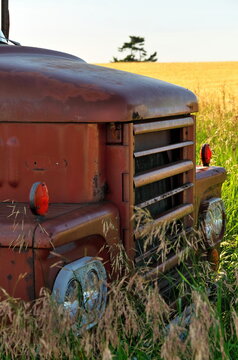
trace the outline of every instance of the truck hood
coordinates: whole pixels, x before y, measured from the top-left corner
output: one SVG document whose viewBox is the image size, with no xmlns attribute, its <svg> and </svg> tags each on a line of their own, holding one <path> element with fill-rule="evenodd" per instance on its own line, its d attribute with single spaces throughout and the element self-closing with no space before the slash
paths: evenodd
<svg viewBox="0 0 238 360">
<path fill-rule="evenodd" d="M 190 91 L 184 88 L 170 84 L 166 82 L 130 73 L 88 64 L 74 56 L 54 51 L 27 47 L 4 46 L 0 48 L 0 120 L 11 122 L 109 122 L 138 120 L 148 118 L 169 116 L 192 113 L 198 110 L 197 97 Z"/>
</svg>

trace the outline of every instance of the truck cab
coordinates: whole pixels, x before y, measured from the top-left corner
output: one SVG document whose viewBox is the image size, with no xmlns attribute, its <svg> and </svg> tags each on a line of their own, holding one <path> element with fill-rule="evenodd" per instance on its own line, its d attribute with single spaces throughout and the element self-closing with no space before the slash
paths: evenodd
<svg viewBox="0 0 238 360">
<path fill-rule="evenodd" d="M 0 184 L 1 209 L 0 214 L 0 247 L 1 275 L 0 284 L 10 295 L 31 301 L 39 296 L 42 287 L 49 288 L 59 300 L 73 311 L 75 301 L 69 303 L 69 294 L 74 293 L 78 285 L 82 291 L 82 301 L 77 300 L 76 305 L 88 302 L 88 309 L 104 308 L 106 300 L 105 282 L 115 275 L 113 264 L 117 246 L 123 245 L 128 258 L 135 267 L 147 266 L 146 277 L 153 278 L 171 271 L 178 265 L 181 254 L 187 250 L 188 245 L 181 247 L 178 252 L 171 251 L 165 258 L 156 261 L 155 256 L 162 240 L 159 228 L 169 227 L 171 242 L 182 234 L 194 240 L 194 231 L 202 231 L 207 254 L 213 251 L 219 252 L 219 244 L 224 234 L 225 220 L 224 208 L 221 198 L 221 187 L 227 175 L 223 167 L 196 166 L 195 159 L 197 98 L 191 91 L 163 81 L 103 67 L 88 64 L 78 57 L 55 51 L 22 46 L 10 46 L 3 40 L 0 50 L 0 155 L 1 161 Z M 49 196 L 48 213 L 40 214 L 30 210 L 30 204 L 35 201 L 37 185 L 47 187 Z M 153 230 L 155 235 L 147 248 L 145 245 L 146 237 Z M 101 281 L 100 290 L 95 289 L 95 282 Z M 149 214 L 149 222 L 143 220 L 145 214 Z"/>
</svg>

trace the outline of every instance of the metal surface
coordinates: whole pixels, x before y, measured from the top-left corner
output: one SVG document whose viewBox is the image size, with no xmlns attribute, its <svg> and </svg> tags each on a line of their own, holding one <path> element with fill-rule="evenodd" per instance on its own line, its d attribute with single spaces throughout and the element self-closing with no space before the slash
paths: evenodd
<svg viewBox="0 0 238 360">
<path fill-rule="evenodd" d="M 108 188 L 105 195 L 107 200 L 108 200 L 117 206 L 120 216 L 120 235 L 128 255 L 132 260 L 134 257 L 135 247 L 133 237 L 133 220 L 132 222 L 134 200 L 133 183 L 133 146 L 134 142 L 133 133 L 133 123 L 123 124 L 123 137 L 121 145 L 108 143 L 106 146 L 106 176 Z"/>
<path fill-rule="evenodd" d="M 144 202 L 136 205 L 136 207 L 143 208 L 148 206 L 154 203 L 162 200 L 167 198 L 184 191 L 194 186 L 194 184 L 192 183 L 187 183 L 182 186 L 168 192 L 154 198 Z"/>
<path fill-rule="evenodd" d="M 146 156 L 158 153 L 172 150 L 177 149 L 184 147 L 193 145 L 195 143 L 192 141 L 186 141 L 184 142 L 178 143 L 160 147 L 147 150 L 143 151 L 134 152 L 134 156 L 137 158 L 138 157 Z"/>
<path fill-rule="evenodd" d="M 83 326 L 88 329 L 95 325 L 100 317 L 101 317 L 105 309 L 107 296 L 107 288 L 106 284 L 107 278 L 106 272 L 102 262 L 91 257 L 86 256 L 82 258 L 66 265 L 60 270 L 55 280 L 52 293 L 57 302 L 64 305 L 65 310 L 69 312 L 73 325 L 73 329 L 77 331 Z M 71 287 L 71 295 L 68 290 L 73 281 L 77 281 L 80 287 L 80 290 Z M 90 273 L 93 278 L 90 282 Z M 82 298 L 80 300 L 80 294 Z"/>
<path fill-rule="evenodd" d="M 135 235 L 136 241 L 136 259 L 140 259 L 144 257 L 145 253 L 144 243 L 146 238 L 151 231 L 159 232 L 160 229 L 169 228 L 171 222 L 182 225 L 184 229 L 191 228 L 194 224 L 194 190 L 195 186 L 194 177 L 195 172 L 194 143 L 195 118 L 191 117 L 177 117 L 177 118 L 161 120 L 153 119 L 149 122 L 145 122 L 134 125 L 135 140 L 134 153 L 135 172 L 134 176 L 135 182 L 135 205 L 150 212 L 151 222 L 144 226 L 139 225 Z M 154 234 L 152 248 L 160 245 L 160 237 Z M 148 259 L 150 266 L 155 266 L 156 261 L 156 256 L 152 255 L 150 260 Z M 143 264 L 137 262 L 139 267 Z M 162 147 L 163 151 L 156 151 L 161 149 Z M 135 215 L 139 215 L 140 211 Z"/>
<path fill-rule="evenodd" d="M 77 209 L 67 212 L 67 213 L 50 218 L 47 217 L 42 220 L 41 225 L 36 227 L 34 234 L 34 248 L 47 248 L 52 249 L 52 247 L 56 248 L 92 235 L 98 235 L 105 239 L 108 245 L 112 245 L 119 242 L 119 219 L 117 209 L 112 204 L 105 202 L 100 202 L 95 204 L 87 204 L 82 206 Z M 54 205 L 56 209 L 58 207 Z"/>
<path fill-rule="evenodd" d="M 0 93 L 0 121 L 15 122 L 112 122 L 137 120 L 148 118 L 170 116 L 180 114 L 187 114 L 198 111 L 197 99 L 193 93 L 184 88 L 151 78 L 84 63 L 77 58 L 66 54 L 26 47 L 2 47 L 0 49 L 0 81 L 2 85 Z"/>
<path fill-rule="evenodd" d="M 0 202 L 8 199 L 20 202 L 28 202 L 30 189 L 35 182 L 46 182 L 49 191 L 51 203 L 68 203 L 93 202 L 98 201 L 104 198 L 105 186 L 105 167 L 106 163 L 105 156 L 105 132 L 103 124 L 46 124 L 42 123 L 34 124 L 28 123 L 24 124 L 16 123 L 0 123 L 0 160 L 1 164 L 0 181 Z"/>
<path fill-rule="evenodd" d="M 33 249 L 25 249 L 20 252 L 18 248 L 0 247 L 1 274 L 0 283 L 0 287 L 6 290 L 7 293 L 11 296 L 25 300 L 32 300 L 35 298 L 34 279 L 34 266 Z M 0 288 L 0 299 L 2 299 L 6 296 Z"/>
<path fill-rule="evenodd" d="M 155 132 L 164 130 L 173 129 L 190 126 L 194 126 L 194 121 L 192 117 L 185 117 L 187 118 L 174 119 L 161 121 L 138 124 L 134 125 L 134 133 L 137 134 L 142 134 L 151 132 Z"/>
<path fill-rule="evenodd" d="M 144 174 L 138 175 L 134 177 L 134 182 L 136 187 L 140 187 L 162 179 L 164 179 L 189 170 L 193 169 L 193 162 L 188 160 L 189 161 L 180 161 L 158 168 L 152 171 L 148 172 Z"/>
</svg>

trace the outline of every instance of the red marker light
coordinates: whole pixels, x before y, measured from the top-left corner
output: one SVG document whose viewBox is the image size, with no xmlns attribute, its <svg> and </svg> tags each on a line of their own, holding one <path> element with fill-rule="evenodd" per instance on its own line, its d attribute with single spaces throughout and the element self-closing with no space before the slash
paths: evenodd
<svg viewBox="0 0 238 360">
<path fill-rule="evenodd" d="M 30 192 L 30 208 L 32 212 L 36 215 L 44 215 L 48 212 L 49 202 L 49 198 L 48 191 L 47 187 L 45 183 L 37 182 L 32 185 Z"/>
<path fill-rule="evenodd" d="M 210 148 L 209 144 L 204 144 L 201 148 L 200 155 L 202 162 L 203 166 L 209 166 L 211 160 L 212 154 L 212 152 Z"/>
</svg>

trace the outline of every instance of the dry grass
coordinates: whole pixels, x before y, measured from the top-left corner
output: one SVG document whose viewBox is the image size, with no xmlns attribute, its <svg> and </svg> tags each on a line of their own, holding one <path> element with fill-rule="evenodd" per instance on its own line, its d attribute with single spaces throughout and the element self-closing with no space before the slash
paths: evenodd
<svg viewBox="0 0 238 360">
<path fill-rule="evenodd" d="M 158 292 L 157 283 L 151 284 L 145 281 L 140 275 L 136 274 L 130 278 L 124 277 L 109 287 L 109 300 L 104 316 L 100 319 L 97 327 L 82 333 L 80 337 L 72 331 L 70 318 L 64 312 L 62 307 L 55 306 L 47 291 L 42 293 L 42 297 L 33 304 L 25 303 L 12 298 L 8 298 L 0 303 L 1 324 L 0 329 L 0 349 L 1 359 L 85 359 L 89 360 L 104 359 L 135 359 L 196 360 L 232 359 L 227 349 L 227 340 L 235 344 L 237 333 L 237 314 L 234 309 L 231 314 L 232 321 L 228 328 L 229 332 L 224 330 L 222 315 L 217 308 L 216 303 L 211 303 L 203 289 L 204 282 L 197 278 L 191 285 L 192 291 L 190 306 L 192 310 L 190 322 L 185 324 L 181 316 L 181 322 L 173 324 L 167 328 L 168 318 L 175 313 L 164 301 Z M 233 285 L 219 282 L 219 286 L 226 292 L 237 287 L 237 283 Z M 217 297 L 219 302 L 222 298 L 223 293 Z M 231 305 L 235 305 L 234 301 Z"/>
</svg>

